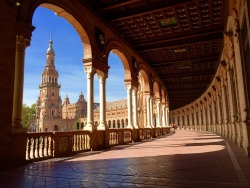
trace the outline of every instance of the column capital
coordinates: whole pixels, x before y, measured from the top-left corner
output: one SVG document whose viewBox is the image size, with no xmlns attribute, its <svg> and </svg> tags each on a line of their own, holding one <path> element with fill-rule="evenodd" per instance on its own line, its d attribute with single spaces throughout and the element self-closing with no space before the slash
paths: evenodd
<svg viewBox="0 0 250 188">
<path fill-rule="evenodd" d="M 30 39 L 28 39 L 20 35 L 17 35 L 16 38 L 16 52 L 19 52 L 24 53 L 26 48 L 26 47 L 30 46 Z"/>
<path fill-rule="evenodd" d="M 89 76 L 93 76 L 95 73 L 95 69 L 91 66 L 84 66 L 84 70 L 88 77 Z"/>
<path fill-rule="evenodd" d="M 97 76 L 98 78 L 103 80 L 108 78 L 108 74 L 102 71 L 98 70 L 96 70 Z"/>
<path fill-rule="evenodd" d="M 160 98 L 156 98 L 155 100 L 157 103 L 161 103 L 161 99 Z"/>
</svg>

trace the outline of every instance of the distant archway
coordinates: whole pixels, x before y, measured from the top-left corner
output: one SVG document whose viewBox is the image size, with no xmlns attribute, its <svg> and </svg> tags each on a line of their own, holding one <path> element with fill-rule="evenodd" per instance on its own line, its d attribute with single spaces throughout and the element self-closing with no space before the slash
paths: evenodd
<svg viewBox="0 0 250 188">
<path fill-rule="evenodd" d="M 59 130 L 58 125 L 54 125 L 54 127 L 53 131 L 58 131 Z"/>
</svg>

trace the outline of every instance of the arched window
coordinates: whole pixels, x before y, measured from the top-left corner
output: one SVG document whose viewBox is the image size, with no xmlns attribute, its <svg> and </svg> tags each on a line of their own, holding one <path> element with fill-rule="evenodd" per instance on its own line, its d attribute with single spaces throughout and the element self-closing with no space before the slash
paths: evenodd
<svg viewBox="0 0 250 188">
<path fill-rule="evenodd" d="M 124 128 L 125 127 L 124 120 L 123 118 L 121 121 L 122 128 Z"/>
<path fill-rule="evenodd" d="M 77 122 L 77 130 L 79 130 L 79 122 Z"/>
<path fill-rule="evenodd" d="M 84 127 L 84 123 L 82 121 L 81 123 L 81 129 L 85 128 Z"/>
<path fill-rule="evenodd" d="M 117 120 L 117 123 L 119 129 L 120 127 L 120 120 Z"/>
<path fill-rule="evenodd" d="M 108 123 L 108 127 L 111 128 L 111 120 L 109 120 Z"/>
<path fill-rule="evenodd" d="M 58 131 L 58 125 L 54 125 L 54 131 Z"/>
<path fill-rule="evenodd" d="M 113 128 L 116 128 L 116 122 L 117 121 L 113 120 Z"/>
</svg>

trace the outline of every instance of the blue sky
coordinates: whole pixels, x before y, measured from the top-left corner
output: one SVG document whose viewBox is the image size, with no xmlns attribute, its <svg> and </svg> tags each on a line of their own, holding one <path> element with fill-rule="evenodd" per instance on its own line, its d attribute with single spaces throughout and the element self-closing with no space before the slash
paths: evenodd
<svg viewBox="0 0 250 188">
<path fill-rule="evenodd" d="M 86 76 L 84 72 L 82 60 L 83 56 L 83 47 L 79 36 L 75 29 L 63 18 L 57 16 L 51 11 L 45 8 L 38 7 L 33 16 L 33 25 L 37 28 L 33 31 L 32 36 L 31 45 L 26 50 L 25 65 L 24 90 L 23 103 L 29 105 L 35 103 L 39 95 L 39 85 L 41 82 L 41 75 L 46 63 L 46 51 L 48 47 L 48 43 L 50 38 L 50 34 L 52 34 L 53 46 L 55 53 L 55 66 L 59 73 L 59 83 L 61 83 L 61 96 L 62 100 L 68 95 L 71 103 L 76 102 L 82 90 L 86 100 L 87 98 L 87 87 Z M 106 81 L 106 101 L 112 101 L 126 98 L 126 92 L 124 84 L 124 69 L 121 61 L 116 54 L 110 53 L 108 61 L 110 66 L 108 79 Z M 94 98 L 95 102 L 99 102 L 99 80 L 95 75 L 94 84 Z"/>
</svg>

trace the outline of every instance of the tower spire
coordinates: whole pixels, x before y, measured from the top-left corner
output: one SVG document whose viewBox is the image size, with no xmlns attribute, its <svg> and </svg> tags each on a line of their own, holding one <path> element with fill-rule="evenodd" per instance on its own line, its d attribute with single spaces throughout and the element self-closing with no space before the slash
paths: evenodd
<svg viewBox="0 0 250 188">
<path fill-rule="evenodd" d="M 47 50 L 47 54 L 50 54 L 55 55 L 55 54 L 54 50 L 52 46 L 53 43 L 52 38 L 52 34 L 50 34 L 49 47 Z"/>
</svg>

